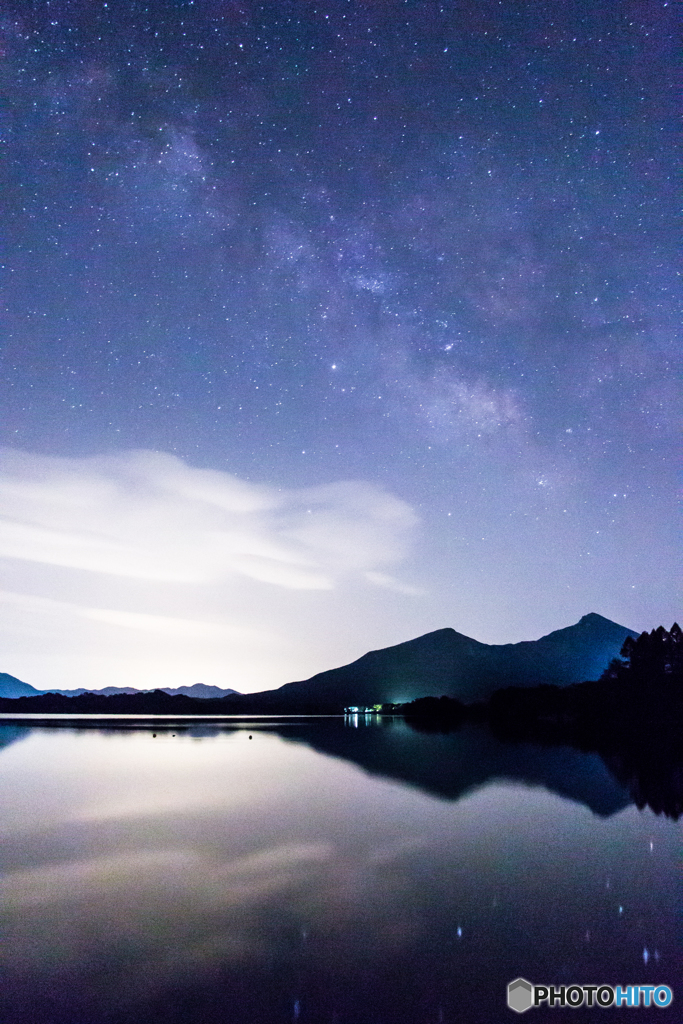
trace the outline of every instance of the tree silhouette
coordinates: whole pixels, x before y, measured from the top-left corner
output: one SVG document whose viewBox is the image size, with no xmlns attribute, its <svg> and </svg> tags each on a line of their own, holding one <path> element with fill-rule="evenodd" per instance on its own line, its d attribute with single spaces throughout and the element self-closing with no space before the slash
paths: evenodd
<svg viewBox="0 0 683 1024">
<path fill-rule="evenodd" d="M 683 632 L 676 621 L 668 632 L 662 625 L 648 633 L 643 631 L 637 638 L 627 637 L 621 650 L 622 660 L 614 659 L 603 674 L 601 681 L 614 680 L 633 685 L 641 685 L 648 684 L 666 686 L 683 681 Z"/>
</svg>

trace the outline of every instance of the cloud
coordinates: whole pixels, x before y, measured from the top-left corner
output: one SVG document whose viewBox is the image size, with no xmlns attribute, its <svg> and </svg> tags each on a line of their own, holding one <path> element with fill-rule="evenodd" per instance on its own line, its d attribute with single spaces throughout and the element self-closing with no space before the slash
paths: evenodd
<svg viewBox="0 0 683 1024">
<path fill-rule="evenodd" d="M 247 483 L 226 473 L 189 467 L 172 455 L 148 451 L 80 460 L 42 457 L 7 451 L 0 455 L 0 556 L 144 580 L 203 583 L 235 574 L 288 589 L 330 589 L 348 572 L 363 572 L 402 557 L 406 535 L 416 523 L 409 505 L 369 483 L 351 482 L 298 490 L 283 490 Z"/>
<path fill-rule="evenodd" d="M 240 903 L 243 898 L 259 894 L 251 883 L 260 877 L 269 889 L 272 882 L 283 887 L 296 878 L 308 867 L 330 861 L 334 852 L 328 843 L 291 843 L 261 849 L 226 862 L 185 849 L 152 850 L 102 856 L 12 871 L 5 877 L 3 886 L 6 900 L 11 907 L 21 909 L 92 898 L 95 894 L 125 893 L 133 878 L 140 887 L 154 891 L 160 875 L 174 878 L 176 883 L 195 899 L 218 900 L 225 904 Z"/>
<path fill-rule="evenodd" d="M 371 571 L 366 573 L 366 579 L 375 585 L 398 593 L 413 596 L 420 596 L 425 593 L 423 589 L 402 582 L 385 573 L 381 573 Z"/>
<path fill-rule="evenodd" d="M 354 658 L 379 643 L 375 632 L 383 615 L 377 586 L 408 594 L 413 590 L 388 574 L 408 556 L 417 519 L 409 505 L 380 487 L 361 481 L 343 481 L 315 487 L 287 489 L 244 481 L 228 473 L 192 467 L 172 455 L 142 450 L 80 460 L 48 457 L 0 449 L 0 561 L 5 589 L 0 594 L 0 642 L 4 650 L 2 669 L 42 689 L 57 687 L 131 685 L 143 688 L 200 681 L 247 691 L 272 687 Z"/>
</svg>

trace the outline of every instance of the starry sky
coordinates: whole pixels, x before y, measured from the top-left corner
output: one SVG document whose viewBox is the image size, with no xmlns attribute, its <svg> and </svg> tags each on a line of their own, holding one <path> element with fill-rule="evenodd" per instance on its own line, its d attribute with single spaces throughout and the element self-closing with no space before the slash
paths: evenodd
<svg viewBox="0 0 683 1024">
<path fill-rule="evenodd" d="M 279 685 L 446 625 L 491 644 L 532 639 L 595 611 L 640 631 L 677 617 L 675 516 L 680 300 L 677 275 L 674 8 L 662 0 L 522 0 L 270 0 L 0 0 L 0 71 L 6 108 L 1 130 L 0 517 L 2 670 L 40 687 L 212 683 L 247 691 Z"/>
</svg>

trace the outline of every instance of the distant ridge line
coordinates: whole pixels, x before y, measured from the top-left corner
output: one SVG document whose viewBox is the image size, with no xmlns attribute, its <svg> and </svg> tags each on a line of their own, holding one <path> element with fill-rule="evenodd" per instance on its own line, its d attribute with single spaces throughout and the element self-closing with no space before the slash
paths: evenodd
<svg viewBox="0 0 683 1024">
<path fill-rule="evenodd" d="M 309 678 L 250 695 L 199 683 L 188 687 L 158 688 L 151 692 L 109 686 L 103 690 L 41 691 L 7 674 L 0 674 L 0 696 L 13 698 L 45 696 L 77 700 L 87 697 L 119 703 L 125 698 L 162 700 L 161 695 L 176 702 L 184 700 L 215 703 L 224 710 L 229 705 L 238 712 L 241 707 L 276 712 L 291 709 L 382 703 L 402 704 L 423 696 L 444 695 L 469 703 L 487 700 L 496 689 L 508 686 L 535 686 L 546 682 L 561 686 L 598 678 L 613 658 L 618 657 L 625 639 L 639 634 L 592 611 L 572 625 L 555 630 L 537 640 L 495 645 L 484 644 L 447 626 L 387 648 L 370 651 L 348 665 L 321 672 Z"/>
</svg>

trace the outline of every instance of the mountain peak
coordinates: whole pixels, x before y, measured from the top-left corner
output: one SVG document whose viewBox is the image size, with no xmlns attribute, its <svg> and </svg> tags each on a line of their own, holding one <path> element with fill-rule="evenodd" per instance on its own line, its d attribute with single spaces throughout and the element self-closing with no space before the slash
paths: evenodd
<svg viewBox="0 0 683 1024">
<path fill-rule="evenodd" d="M 4 697 L 15 698 L 23 696 L 36 696 L 39 692 L 32 686 L 7 673 L 0 673 L 0 696 Z"/>
<path fill-rule="evenodd" d="M 466 636 L 447 626 L 391 647 L 369 652 L 351 664 L 321 673 L 307 680 L 286 684 L 277 691 L 278 698 L 306 703 L 323 702 L 369 706 L 376 703 L 403 703 L 427 695 L 446 695 L 467 702 L 487 699 L 495 689 L 507 686 L 534 686 L 545 683 L 563 686 L 589 679 L 597 679 L 613 658 L 618 656 L 625 639 L 632 631 L 592 611 L 583 616 L 579 622 L 555 631 L 535 641 L 523 641 L 517 644 L 489 645 Z"/>
<path fill-rule="evenodd" d="M 580 620 L 579 619 L 579 624 L 586 623 L 590 623 L 607 622 L 611 623 L 611 621 L 598 613 L 591 612 L 582 616 Z"/>
<path fill-rule="evenodd" d="M 595 612 L 591 612 L 582 616 L 576 626 L 590 629 L 597 632 L 615 635 L 617 631 L 627 632 L 634 636 L 638 635 L 637 632 L 621 625 L 606 617 Z"/>
</svg>

